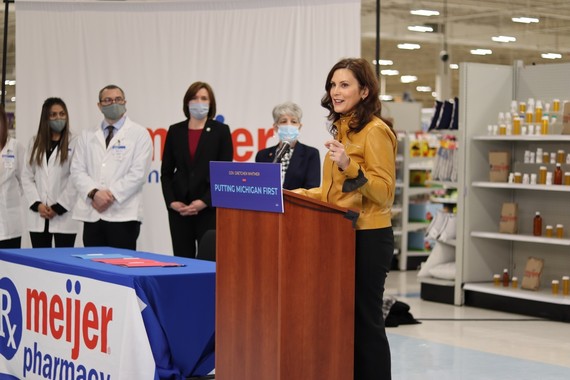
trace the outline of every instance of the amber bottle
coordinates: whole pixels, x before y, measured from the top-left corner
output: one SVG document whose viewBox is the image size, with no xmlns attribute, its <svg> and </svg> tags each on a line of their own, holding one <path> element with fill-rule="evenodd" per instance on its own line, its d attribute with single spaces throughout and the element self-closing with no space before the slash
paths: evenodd
<svg viewBox="0 0 570 380">
<path fill-rule="evenodd" d="M 541 236 L 542 234 L 542 218 L 540 214 L 541 213 L 537 211 L 533 219 L 533 235 L 536 236 Z"/>
<path fill-rule="evenodd" d="M 561 185 L 562 183 L 563 173 L 561 169 L 561 166 L 558 162 L 554 171 L 553 180 L 553 184 L 557 185 Z"/>
<path fill-rule="evenodd" d="M 502 279 L 502 283 L 503 287 L 508 287 L 509 285 L 509 280 L 510 280 L 509 276 L 508 269 L 505 268 L 503 272 Z"/>
</svg>

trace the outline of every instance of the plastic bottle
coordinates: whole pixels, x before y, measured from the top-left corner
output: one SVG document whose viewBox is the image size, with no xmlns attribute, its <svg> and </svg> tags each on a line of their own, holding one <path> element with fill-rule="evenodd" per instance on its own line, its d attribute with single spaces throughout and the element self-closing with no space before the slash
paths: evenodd
<svg viewBox="0 0 570 380">
<path fill-rule="evenodd" d="M 503 271 L 502 279 L 502 283 L 503 287 L 508 287 L 509 285 L 509 280 L 510 280 L 509 276 L 508 269 L 505 268 Z"/>
<path fill-rule="evenodd" d="M 540 123 L 542 121 L 543 115 L 543 110 L 542 103 L 539 99 L 536 103 L 535 112 L 535 121 L 536 123 Z"/>
<path fill-rule="evenodd" d="M 541 236 L 542 234 L 542 218 L 539 211 L 538 210 L 535 214 L 533 221 L 533 235 L 536 236 Z"/>
<path fill-rule="evenodd" d="M 563 180 L 563 172 L 562 172 L 560 163 L 557 163 L 554 171 L 553 180 L 553 184 L 557 185 L 561 185 Z"/>
</svg>

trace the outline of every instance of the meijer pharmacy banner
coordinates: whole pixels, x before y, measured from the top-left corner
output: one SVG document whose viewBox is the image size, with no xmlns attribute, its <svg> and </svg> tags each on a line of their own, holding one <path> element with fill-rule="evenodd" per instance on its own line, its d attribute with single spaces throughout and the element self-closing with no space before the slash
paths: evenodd
<svg viewBox="0 0 570 380">
<path fill-rule="evenodd" d="M 53 272 L 3 261 L 0 270 L 0 369 L 0 380 L 33 379 L 88 380 L 154 379 L 155 367 L 154 361 L 141 315 L 141 308 L 134 290 L 128 287 L 78 276 Z M 113 293 L 113 298 L 105 296 Z"/>
</svg>

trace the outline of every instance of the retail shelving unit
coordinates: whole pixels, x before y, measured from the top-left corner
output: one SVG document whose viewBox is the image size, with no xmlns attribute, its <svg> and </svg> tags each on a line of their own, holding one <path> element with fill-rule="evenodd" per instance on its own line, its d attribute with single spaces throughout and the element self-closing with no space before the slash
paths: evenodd
<svg viewBox="0 0 570 380">
<path fill-rule="evenodd" d="M 398 267 L 397 263 L 399 262 L 403 244 L 407 243 L 403 236 L 403 229 L 404 225 L 403 221 L 404 217 L 404 189 L 405 185 L 404 172 L 404 159 L 405 137 L 405 133 L 398 133 L 398 147 L 396 159 L 396 186 L 394 203 L 392 209 L 392 223 L 395 241 L 394 256 L 394 263 L 393 267 Z"/>
<path fill-rule="evenodd" d="M 555 98 L 570 100 L 570 64 L 523 66 L 517 63 L 513 67 L 470 63 L 461 65 L 461 103 L 460 115 L 466 141 L 463 159 L 463 169 L 466 188 L 463 212 L 462 254 L 457 257 L 465 294 L 465 303 L 469 305 L 548 318 L 570 322 L 570 297 L 550 294 L 550 282 L 570 273 L 569 247 L 570 241 L 568 229 L 563 239 L 532 236 L 532 220 L 535 212 L 540 210 L 544 224 L 561 224 L 570 227 L 570 186 L 556 185 L 528 185 L 488 182 L 489 174 L 488 154 L 492 151 L 508 151 L 511 158 L 511 172 L 538 173 L 538 167 L 545 164 L 523 163 L 524 150 L 536 151 L 538 147 L 550 152 L 562 149 L 570 153 L 570 136 L 557 134 L 541 136 L 488 136 L 487 125 L 496 123 L 498 113 L 509 109 L 511 100 L 525 101 L 529 98 L 550 101 Z M 535 292 L 511 287 L 493 286 L 492 281 L 493 274 L 502 272 L 505 267 L 522 281 L 527 260 L 530 256 L 544 259 L 544 267 L 541 279 L 541 289 Z M 515 202 L 518 206 L 518 234 L 499 233 L 500 210 L 504 202 Z M 553 171 L 554 164 L 546 164 L 548 171 Z M 570 165 L 563 164 L 563 171 L 570 171 Z M 559 132 L 560 120 L 558 126 L 551 126 Z"/>
<path fill-rule="evenodd" d="M 396 198 L 402 200 L 395 203 L 401 211 L 395 232 L 397 239 L 399 252 L 397 258 L 397 266 L 399 270 L 416 269 L 422 261 L 426 259 L 429 254 L 428 250 L 416 250 L 410 249 L 410 234 L 414 234 L 423 233 L 429 225 L 429 222 L 415 221 L 410 221 L 410 200 L 417 196 L 431 193 L 434 188 L 426 187 L 418 187 L 410 186 L 410 175 L 412 170 L 431 170 L 433 163 L 434 157 L 412 157 L 410 151 L 410 137 L 406 134 L 402 134 L 399 143 L 399 156 L 401 161 L 398 163 L 401 174 L 402 181 L 397 184 L 399 196 Z"/>
<path fill-rule="evenodd" d="M 456 226 L 457 234 L 456 239 L 447 241 L 437 240 L 435 244 L 440 246 L 440 248 L 446 251 L 446 256 L 454 256 L 456 263 L 456 271 L 454 279 L 450 280 L 446 280 L 432 277 L 418 277 L 421 284 L 420 291 L 421 298 L 425 300 L 450 304 L 459 305 L 463 305 L 462 276 L 461 260 L 463 239 L 461 232 L 463 227 L 462 215 L 463 217 L 463 185 L 461 185 L 464 178 L 462 171 L 459 171 L 457 181 L 451 181 L 431 180 L 427 183 L 431 186 L 457 191 L 457 198 L 452 200 L 445 198 L 432 197 L 430 201 L 445 204 L 449 208 L 456 207 Z M 441 133 L 455 135 L 455 140 L 460 150 L 463 144 L 462 137 L 463 135 L 461 130 L 455 131 L 442 130 Z M 460 154 L 458 165 L 462 164 L 462 157 Z"/>
</svg>

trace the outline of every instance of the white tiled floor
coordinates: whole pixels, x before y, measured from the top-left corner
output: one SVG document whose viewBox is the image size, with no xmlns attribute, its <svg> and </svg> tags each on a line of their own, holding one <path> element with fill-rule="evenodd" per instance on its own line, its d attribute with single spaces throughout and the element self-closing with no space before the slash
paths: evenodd
<svg viewBox="0 0 570 380">
<path fill-rule="evenodd" d="M 455 306 L 420 300 L 420 287 L 415 271 L 400 272 L 395 270 L 389 274 L 386 285 L 386 293 L 411 306 L 410 311 L 416 319 L 422 320 L 422 324 L 412 325 L 403 325 L 387 330 L 391 346 L 394 380 L 495 380 L 522 380 L 529 379 L 552 380 L 570 379 L 570 324 L 566 323 L 540 320 L 525 316 L 463 306 Z"/>
</svg>

